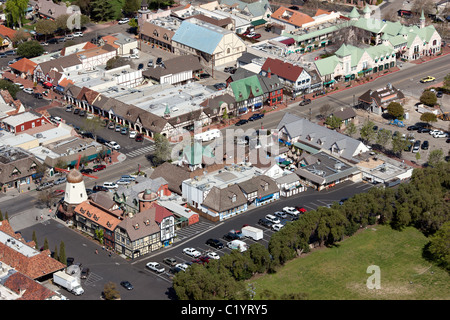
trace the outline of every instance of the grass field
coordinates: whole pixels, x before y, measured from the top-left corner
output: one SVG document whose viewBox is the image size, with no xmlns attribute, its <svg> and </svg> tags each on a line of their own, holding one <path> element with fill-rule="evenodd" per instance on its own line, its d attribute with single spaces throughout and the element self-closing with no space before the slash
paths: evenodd
<svg viewBox="0 0 450 320">
<path fill-rule="evenodd" d="M 269 290 L 279 296 L 284 293 L 306 293 L 308 299 L 321 300 L 365 300 L 369 299 L 402 300 L 413 300 L 450 299 L 450 275 L 443 270 L 431 264 L 422 257 L 422 249 L 428 241 L 426 237 L 414 228 L 407 228 L 402 231 L 396 231 L 387 226 L 377 226 L 367 229 L 341 242 L 337 247 L 320 249 L 289 262 L 275 274 L 268 274 L 249 280 L 256 288 L 256 299 L 260 299 L 260 293 L 265 289 Z M 372 272 L 367 273 L 367 268 L 372 265 L 380 266 L 380 289 L 368 289 L 366 283 Z"/>
</svg>

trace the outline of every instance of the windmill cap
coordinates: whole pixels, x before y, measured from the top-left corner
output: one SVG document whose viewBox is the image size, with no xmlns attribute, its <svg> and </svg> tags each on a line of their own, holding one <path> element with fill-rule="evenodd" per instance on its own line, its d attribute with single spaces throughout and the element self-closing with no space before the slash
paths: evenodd
<svg viewBox="0 0 450 320">
<path fill-rule="evenodd" d="M 73 169 L 68 173 L 67 178 L 67 182 L 72 183 L 78 183 L 83 181 L 83 175 L 77 169 Z"/>
</svg>

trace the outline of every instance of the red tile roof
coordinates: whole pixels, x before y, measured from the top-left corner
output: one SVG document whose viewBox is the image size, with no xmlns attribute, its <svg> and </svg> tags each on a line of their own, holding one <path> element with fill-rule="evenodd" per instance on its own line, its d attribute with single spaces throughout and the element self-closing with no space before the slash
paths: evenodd
<svg viewBox="0 0 450 320">
<path fill-rule="evenodd" d="M 292 81 L 296 81 L 300 75 L 303 71 L 303 68 L 277 59 L 267 58 L 263 66 L 262 65 L 262 70 L 267 72 L 270 68 L 271 73 L 275 74 L 280 77 L 287 80 Z"/>
<path fill-rule="evenodd" d="M 279 7 L 272 15 L 271 17 L 278 20 L 287 22 L 287 23 L 300 27 L 304 24 L 315 21 L 314 20 L 314 19 L 309 16 L 308 15 L 298 11 L 288 9 L 284 7 Z"/>
<path fill-rule="evenodd" d="M 36 63 L 26 58 L 23 58 L 18 61 L 10 65 L 10 68 L 18 71 L 24 73 L 29 73 L 30 75 L 34 73 L 34 70 L 37 65 Z"/>
<path fill-rule="evenodd" d="M 3 25 L 0 25 L 0 35 L 7 37 L 8 37 L 11 41 L 16 33 L 16 31 L 7 27 Z"/>
<path fill-rule="evenodd" d="M 8 277 L 6 281 L 4 282 L 4 286 L 8 288 L 17 294 L 22 296 L 17 300 L 46 300 L 56 295 L 56 293 L 30 278 L 18 272 L 16 272 Z"/>
<path fill-rule="evenodd" d="M 39 252 L 35 255 L 28 257 L 8 245 L 0 242 L 0 261 L 12 267 L 17 271 L 33 279 L 37 279 L 65 268 L 66 265 L 50 257 L 50 250 L 46 250 Z M 15 234 L 12 229 L 7 220 L 1 221 L 0 230 L 6 233 L 10 236 L 30 247 L 33 247 L 33 242 L 25 243 L 20 235 Z"/>
</svg>

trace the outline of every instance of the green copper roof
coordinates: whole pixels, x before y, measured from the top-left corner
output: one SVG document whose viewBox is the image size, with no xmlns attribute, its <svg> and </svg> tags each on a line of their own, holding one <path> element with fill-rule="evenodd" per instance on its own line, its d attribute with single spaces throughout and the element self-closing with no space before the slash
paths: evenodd
<svg viewBox="0 0 450 320">
<path fill-rule="evenodd" d="M 249 77 L 235 81 L 231 82 L 230 86 L 232 90 L 236 101 L 238 102 L 246 100 L 250 97 L 251 93 L 255 97 L 261 96 L 264 94 L 260 83 L 256 74 L 253 76 Z"/>
<path fill-rule="evenodd" d="M 364 13 L 371 13 L 371 9 L 369 8 L 367 4 L 366 5 L 363 10 Z"/>
<path fill-rule="evenodd" d="M 353 8 L 348 17 L 351 18 L 359 18 L 360 16 L 360 15 L 357 10 L 356 7 L 353 7 Z"/>
<path fill-rule="evenodd" d="M 350 52 L 349 47 L 346 47 L 348 46 L 344 44 L 334 53 L 338 56 L 343 57 L 350 55 L 351 55 L 351 50 Z"/>
</svg>

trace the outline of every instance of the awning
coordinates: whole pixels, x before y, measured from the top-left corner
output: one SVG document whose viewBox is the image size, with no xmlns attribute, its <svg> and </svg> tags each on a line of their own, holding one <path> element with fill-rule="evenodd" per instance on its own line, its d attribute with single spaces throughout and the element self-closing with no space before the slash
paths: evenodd
<svg viewBox="0 0 450 320">
<path fill-rule="evenodd" d="M 253 22 L 252 20 L 251 25 L 256 26 L 262 25 L 266 23 L 267 21 L 263 19 L 259 19 L 254 21 Z"/>
<path fill-rule="evenodd" d="M 334 80 L 330 80 L 332 81 L 324 82 L 324 85 L 333 83 L 336 81 Z"/>
<path fill-rule="evenodd" d="M 343 77 L 347 78 L 351 78 L 352 75 L 346 75 Z"/>
<path fill-rule="evenodd" d="M 320 150 L 317 149 L 304 144 L 299 142 L 297 142 L 293 144 L 294 146 L 295 147 L 303 150 L 311 154 L 315 154 L 319 152 Z"/>
<path fill-rule="evenodd" d="M 286 39 L 279 42 L 282 43 L 286 45 L 291 45 L 295 43 L 295 40 L 292 38 L 288 38 L 290 39 Z"/>
</svg>

